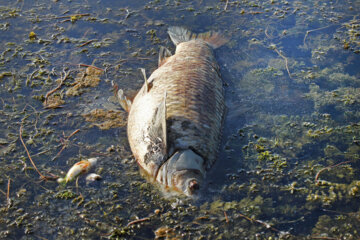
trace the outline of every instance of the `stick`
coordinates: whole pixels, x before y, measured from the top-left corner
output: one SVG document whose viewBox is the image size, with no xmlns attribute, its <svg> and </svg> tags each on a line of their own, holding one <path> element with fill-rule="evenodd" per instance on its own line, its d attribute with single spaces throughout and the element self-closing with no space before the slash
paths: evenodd
<svg viewBox="0 0 360 240">
<path fill-rule="evenodd" d="M 224 11 L 228 10 L 227 9 L 228 4 L 228 0 L 226 0 L 226 5 L 225 3 Z"/>
<path fill-rule="evenodd" d="M 91 42 L 98 41 L 97 39 L 94 39 L 90 40 L 84 43 L 77 47 L 82 47 L 87 45 L 91 43 Z"/>
<path fill-rule="evenodd" d="M 345 162 L 341 162 L 337 164 L 330 166 L 324 168 L 318 171 L 315 177 L 315 183 L 319 182 L 318 181 L 318 180 L 320 173 L 324 171 L 325 170 L 327 170 L 341 165 L 344 164 L 351 162 L 352 161 L 343 161 Z"/>
<path fill-rule="evenodd" d="M 80 129 L 78 129 L 74 131 L 67 137 L 67 141 L 68 140 L 74 135 L 80 131 Z"/>
<path fill-rule="evenodd" d="M 320 239 L 335 240 L 339 240 L 339 238 L 329 237 L 325 237 L 317 236 L 319 237 L 315 236 L 311 236 L 312 239 Z"/>
<path fill-rule="evenodd" d="M 248 220 L 252 222 L 260 223 L 261 224 L 267 228 L 268 229 L 270 229 L 276 232 L 279 232 L 279 230 L 275 228 L 271 227 L 271 225 L 262 221 L 254 219 L 251 218 L 244 215 L 240 213 L 237 213 L 242 217 L 243 217 Z"/>
<path fill-rule="evenodd" d="M 229 223 L 229 221 L 226 211 L 224 211 L 224 215 L 225 217 L 226 223 Z"/>
<path fill-rule="evenodd" d="M 127 227 L 134 224 L 146 221 L 150 220 L 150 218 L 148 217 L 144 217 L 146 218 L 139 219 L 132 221 L 127 224 Z"/>
<path fill-rule="evenodd" d="M 75 184 L 76 188 L 76 192 L 78 195 L 79 190 L 79 186 L 78 183 L 79 177 L 77 177 L 76 180 L 76 186 Z"/>
<path fill-rule="evenodd" d="M 60 89 L 64 82 L 67 78 L 70 72 L 71 72 L 70 70 L 67 72 L 66 73 L 64 69 L 63 72 L 64 72 L 64 76 L 65 77 L 61 78 L 61 82 L 59 83 L 57 87 L 52 90 L 48 92 L 47 93 L 45 97 L 45 105 L 46 103 L 48 98 L 51 94 L 55 92 L 59 89 Z"/>
<path fill-rule="evenodd" d="M 33 72 L 31 74 L 29 78 L 29 80 L 30 82 L 35 74 L 36 73 L 40 70 L 38 69 Z"/>
<path fill-rule="evenodd" d="M 24 147 L 30 161 L 35 169 L 42 179 L 47 180 L 47 179 L 48 178 L 43 175 L 41 173 L 38 169 L 33 161 L 27 148 L 23 140 L 22 135 L 22 127 L 23 127 L 21 123 L 20 128 L 20 135 L 19 135 L 21 142 Z"/>
<path fill-rule="evenodd" d="M 329 27 L 333 25 L 328 25 L 330 26 L 327 26 L 311 30 L 306 31 L 306 33 L 303 41 L 304 45 L 305 47 L 306 45 L 306 39 L 309 33 L 312 32 L 319 30 L 321 30 Z"/>
<path fill-rule="evenodd" d="M 32 105 L 28 104 L 26 104 L 22 111 L 22 112 L 26 112 L 25 111 L 28 106 L 32 108 L 34 112 L 35 115 L 36 113 L 36 117 L 34 125 L 35 130 L 35 134 L 33 135 L 36 135 L 38 133 L 37 124 L 39 116 L 41 113 L 38 112 Z"/>
<path fill-rule="evenodd" d="M 292 78 L 288 67 L 288 61 L 286 57 L 277 49 L 276 48 L 274 49 L 278 54 L 280 56 L 284 59 L 287 71 L 290 78 L 291 79 Z"/>
<path fill-rule="evenodd" d="M 265 34 L 267 38 L 272 39 L 272 36 L 271 38 L 269 34 L 268 36 L 268 27 L 270 26 L 267 26 L 265 30 Z"/>
<path fill-rule="evenodd" d="M 79 63 L 80 64 L 75 64 L 73 65 L 77 65 L 81 67 L 90 67 L 94 68 L 98 70 L 105 71 L 104 69 L 97 67 L 96 67 L 92 65 L 90 65 Z"/>
<path fill-rule="evenodd" d="M 62 152 L 67 146 L 67 144 L 66 144 L 72 136 L 79 132 L 80 130 L 81 129 L 76 129 L 78 130 L 73 131 L 69 136 L 65 138 L 63 145 L 63 146 L 59 152 L 57 154 L 52 160 L 52 161 L 56 159 Z"/>
<path fill-rule="evenodd" d="M 38 235 L 34 235 L 36 234 L 33 235 L 41 239 L 42 240 L 49 240 L 46 238 L 42 237 Z"/>
<path fill-rule="evenodd" d="M 10 197 L 9 199 L 10 191 L 10 183 L 11 181 L 9 177 L 8 179 L 7 192 L 6 196 L 7 202 L 8 205 L 10 202 Z"/>
<path fill-rule="evenodd" d="M 77 14 L 64 16 L 58 17 L 53 18 L 55 19 L 59 19 L 68 18 L 81 16 L 80 17 L 86 16 L 90 16 L 90 14 L 88 13 L 84 14 Z"/>
</svg>

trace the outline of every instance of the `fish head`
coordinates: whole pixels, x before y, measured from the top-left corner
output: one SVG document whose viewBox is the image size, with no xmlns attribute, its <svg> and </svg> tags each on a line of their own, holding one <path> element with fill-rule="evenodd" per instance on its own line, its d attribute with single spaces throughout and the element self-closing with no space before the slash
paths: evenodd
<svg viewBox="0 0 360 240">
<path fill-rule="evenodd" d="M 190 197 L 194 197 L 198 194 L 202 184 L 205 176 L 204 161 L 202 157 L 195 153 L 190 149 L 184 150 L 178 150 L 163 164 L 159 170 L 157 177 L 157 181 L 168 188 L 184 194 Z"/>
</svg>

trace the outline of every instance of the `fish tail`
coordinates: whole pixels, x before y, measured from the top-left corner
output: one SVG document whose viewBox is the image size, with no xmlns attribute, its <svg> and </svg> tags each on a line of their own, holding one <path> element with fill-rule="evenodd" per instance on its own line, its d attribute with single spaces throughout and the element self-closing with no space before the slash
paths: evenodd
<svg viewBox="0 0 360 240">
<path fill-rule="evenodd" d="M 223 45 L 228 42 L 228 39 L 227 39 L 218 32 L 210 31 L 203 33 L 196 34 L 185 28 L 181 27 L 169 27 L 168 32 L 169 35 L 172 41 L 176 46 L 180 43 L 189 41 L 193 39 L 201 39 L 207 43 L 213 48 L 215 49 Z"/>
</svg>

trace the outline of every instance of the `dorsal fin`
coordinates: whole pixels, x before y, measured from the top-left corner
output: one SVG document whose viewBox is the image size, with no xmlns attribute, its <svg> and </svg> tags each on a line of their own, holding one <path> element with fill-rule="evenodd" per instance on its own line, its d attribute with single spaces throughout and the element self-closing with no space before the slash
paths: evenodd
<svg viewBox="0 0 360 240">
<path fill-rule="evenodd" d="M 121 89 L 119 89 L 117 93 L 118 100 L 123 109 L 127 112 L 129 112 L 131 107 L 132 102 L 126 97 L 123 90 Z"/>
<path fill-rule="evenodd" d="M 189 30 L 182 27 L 169 27 L 168 32 L 169 35 L 174 44 L 177 45 L 183 42 L 185 42 L 189 41 L 193 39 L 201 39 L 207 43 L 213 48 L 215 49 L 225 44 L 228 40 L 218 32 L 210 31 L 203 33 L 197 34 L 193 33 Z"/>
<path fill-rule="evenodd" d="M 148 92 L 149 88 L 148 81 L 146 76 L 146 72 L 144 68 L 140 68 L 141 71 L 144 78 L 145 86 L 145 92 Z"/>
<path fill-rule="evenodd" d="M 165 63 L 166 59 L 172 55 L 170 51 L 165 47 L 161 46 L 160 49 L 159 54 L 158 67 L 159 67 Z"/>
</svg>

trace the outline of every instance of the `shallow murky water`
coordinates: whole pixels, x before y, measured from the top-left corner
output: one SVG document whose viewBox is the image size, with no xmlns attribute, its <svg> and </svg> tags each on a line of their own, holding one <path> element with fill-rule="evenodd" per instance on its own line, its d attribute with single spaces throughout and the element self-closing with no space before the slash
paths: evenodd
<svg viewBox="0 0 360 240">
<path fill-rule="evenodd" d="M 0 2 L 0 157 L 0 239 L 98 239 L 102 238 L 151 239 L 360 239 L 360 218 L 360 158 L 360 70 L 360 32 L 360 1 L 286 1 L 282 0 L 198 1 L 155 0 L 151 1 L 34 1 Z M 231 40 L 215 52 L 222 72 L 226 93 L 227 113 L 223 134 L 223 141 L 218 160 L 208 176 L 208 183 L 199 200 L 195 201 L 178 197 L 165 197 L 160 191 L 141 176 L 128 146 L 126 135 L 126 116 L 113 96 L 118 87 L 131 94 L 143 84 L 139 68 L 146 68 L 149 75 L 157 66 L 158 52 L 161 45 L 176 50 L 165 32 L 169 26 L 184 26 L 196 32 L 221 31 Z M 74 163 L 90 157 L 98 157 L 98 165 L 90 171 L 103 177 L 100 181 L 86 182 L 84 175 L 64 186 L 54 181 L 42 181 L 31 162 L 28 153 L 40 173 L 48 177 L 63 176 Z"/>
</svg>

